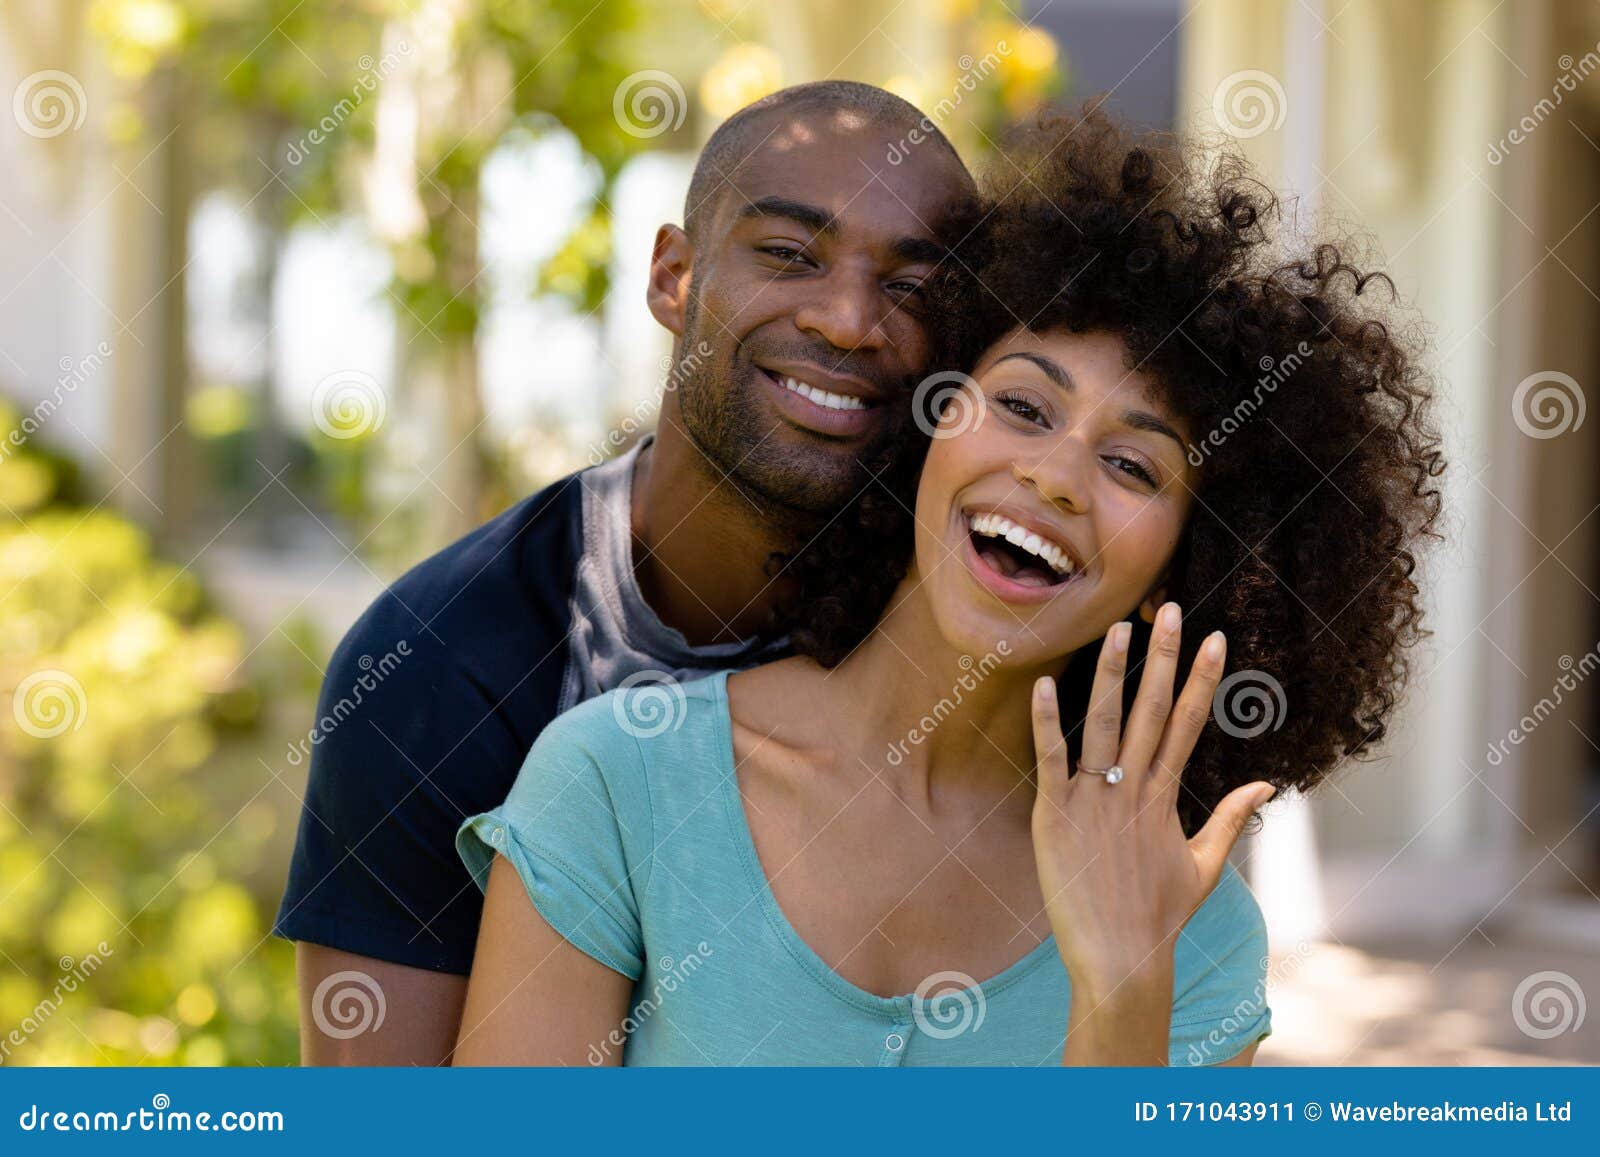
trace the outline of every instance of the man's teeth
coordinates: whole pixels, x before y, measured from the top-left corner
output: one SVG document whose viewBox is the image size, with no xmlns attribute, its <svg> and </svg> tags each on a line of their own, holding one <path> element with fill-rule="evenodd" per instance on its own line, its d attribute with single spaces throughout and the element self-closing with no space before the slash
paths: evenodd
<svg viewBox="0 0 1600 1157">
<path fill-rule="evenodd" d="M 971 525 L 973 532 L 987 537 L 1002 538 L 1038 557 L 1059 575 L 1070 575 L 1073 571 L 1073 564 L 1067 552 L 1057 544 L 1034 533 L 998 514 L 984 513 L 970 516 Z"/>
<path fill-rule="evenodd" d="M 832 393 L 815 387 L 791 377 L 779 379 L 785 388 L 800 395 L 817 404 L 831 409 L 842 410 L 862 410 L 867 408 L 866 404 L 859 398 Z"/>
</svg>

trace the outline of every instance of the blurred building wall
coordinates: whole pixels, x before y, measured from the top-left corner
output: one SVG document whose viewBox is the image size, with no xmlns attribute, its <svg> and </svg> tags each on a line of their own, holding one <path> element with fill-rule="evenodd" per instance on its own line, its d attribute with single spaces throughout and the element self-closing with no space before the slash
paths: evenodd
<svg viewBox="0 0 1600 1157">
<path fill-rule="evenodd" d="M 1549 369 L 1594 381 L 1595 309 L 1591 212 L 1600 199 L 1598 153 L 1572 125 L 1547 122 L 1499 163 L 1489 150 L 1550 88 L 1565 53 L 1581 58 L 1597 40 L 1567 6 L 1537 2 L 1502 7 L 1483 0 L 1348 0 L 1196 0 L 1184 13 L 1180 124 L 1215 131 L 1219 95 L 1254 82 L 1282 119 L 1239 142 L 1273 182 L 1298 193 L 1301 219 L 1356 221 L 1376 235 L 1381 259 L 1426 320 L 1443 393 L 1448 456 L 1446 542 L 1429 554 L 1424 571 L 1433 635 L 1419 655 L 1409 697 L 1381 759 L 1349 768 L 1318 792 L 1315 803 L 1273 805 L 1255 859 L 1269 927 L 1306 930 L 1307 907 L 1330 934 L 1469 935 L 1570 895 L 1589 900 L 1589 933 L 1600 911 L 1592 902 L 1595 829 L 1582 824 L 1593 782 L 1593 691 L 1578 690 L 1523 742 L 1505 743 L 1508 731 L 1552 689 L 1565 666 L 1595 647 L 1595 530 L 1585 513 L 1596 504 L 1592 425 L 1548 438 L 1525 434 L 1512 409 L 1518 382 Z M 1600 94 L 1571 99 L 1560 119 L 1592 119 Z"/>
</svg>

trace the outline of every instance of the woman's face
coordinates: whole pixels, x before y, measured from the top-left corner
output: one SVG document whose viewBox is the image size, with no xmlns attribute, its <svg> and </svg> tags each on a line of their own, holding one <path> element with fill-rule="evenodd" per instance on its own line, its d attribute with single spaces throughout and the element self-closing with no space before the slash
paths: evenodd
<svg viewBox="0 0 1600 1157">
<path fill-rule="evenodd" d="M 1163 581 L 1189 515 L 1193 477 L 1184 449 L 1189 431 L 1158 401 L 1151 380 L 1128 368 L 1123 341 L 1111 334 L 1016 331 L 984 353 L 974 373 L 981 398 L 958 398 L 948 407 L 926 458 L 916 502 L 915 582 L 922 584 L 943 638 L 970 656 L 993 652 L 1004 639 L 1008 663 L 1047 665 L 1098 639 L 1145 603 L 1149 614 L 1161 602 Z"/>
</svg>

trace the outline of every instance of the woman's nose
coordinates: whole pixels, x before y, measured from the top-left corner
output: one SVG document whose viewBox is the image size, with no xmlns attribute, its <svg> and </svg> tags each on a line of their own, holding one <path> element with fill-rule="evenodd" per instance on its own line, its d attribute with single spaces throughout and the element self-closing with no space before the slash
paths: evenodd
<svg viewBox="0 0 1600 1157">
<path fill-rule="evenodd" d="M 1031 487 L 1047 503 L 1079 513 L 1087 512 L 1091 496 L 1090 473 L 1094 454 L 1071 437 L 1062 440 L 1045 453 L 1030 461 L 1018 461 L 1013 464 L 1013 475 L 1019 483 Z"/>
</svg>

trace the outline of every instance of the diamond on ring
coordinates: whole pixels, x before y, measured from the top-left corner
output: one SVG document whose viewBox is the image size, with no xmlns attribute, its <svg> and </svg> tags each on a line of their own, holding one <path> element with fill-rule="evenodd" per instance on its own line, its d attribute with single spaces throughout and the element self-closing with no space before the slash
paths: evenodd
<svg viewBox="0 0 1600 1157">
<path fill-rule="evenodd" d="M 1119 766 L 1113 766 L 1106 771 L 1105 777 L 1108 784 L 1115 784 L 1121 781 L 1123 777 L 1123 769 Z"/>
</svg>

